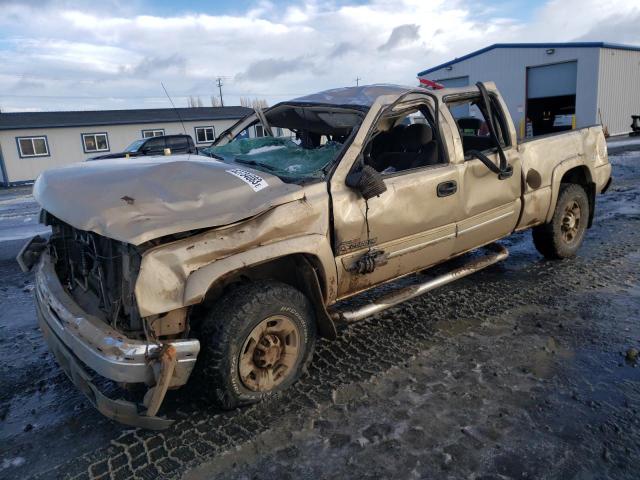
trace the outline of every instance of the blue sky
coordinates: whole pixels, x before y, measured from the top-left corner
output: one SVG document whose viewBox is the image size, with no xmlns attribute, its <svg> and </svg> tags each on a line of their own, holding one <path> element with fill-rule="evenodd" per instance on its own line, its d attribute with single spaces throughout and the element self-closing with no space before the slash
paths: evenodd
<svg viewBox="0 0 640 480">
<path fill-rule="evenodd" d="M 307 0 L 280 2 L 265 0 L 244 0 L 217 2 L 127 0 L 0 0 L 0 108 L 4 111 L 168 107 L 161 85 L 162 81 L 179 105 L 186 106 L 189 97 L 199 97 L 204 105 L 211 105 L 211 96 L 218 93 L 213 81 L 223 76 L 225 104 L 237 104 L 242 97 L 266 99 L 270 104 L 314 91 L 353 84 L 357 76 L 365 83 L 381 82 L 415 84 L 416 72 L 494 43 L 503 42 L 557 42 L 585 40 L 640 44 L 640 4 L 626 0 L 550 0 L 533 2 L 521 0 L 494 2 L 479 0 L 358 0 Z"/>
</svg>

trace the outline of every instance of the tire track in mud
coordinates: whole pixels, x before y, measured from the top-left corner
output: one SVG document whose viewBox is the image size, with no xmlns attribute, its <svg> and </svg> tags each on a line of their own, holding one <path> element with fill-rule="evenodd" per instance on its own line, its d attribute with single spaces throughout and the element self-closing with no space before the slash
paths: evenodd
<svg viewBox="0 0 640 480">
<path fill-rule="evenodd" d="M 160 433 L 138 430 L 128 431 L 112 441 L 110 446 L 59 466 L 39 477 L 139 479 L 162 477 L 177 477 L 187 469 L 216 458 L 239 447 L 271 429 L 300 430 L 321 410 L 331 405 L 334 392 L 344 386 L 382 376 L 391 368 L 405 365 L 413 357 L 446 341 L 436 324 L 438 320 L 472 319 L 477 323 L 488 322 L 510 310 L 529 305 L 552 305 L 559 294 L 565 295 L 588 290 L 594 286 L 617 290 L 628 288 L 628 274 L 623 267 L 628 255 L 638 251 L 640 243 L 638 218 L 631 219 L 636 226 L 631 228 L 629 217 L 613 215 L 590 230 L 579 257 L 572 261 L 546 262 L 531 252 L 528 235 L 518 234 L 503 242 L 515 247 L 512 258 L 503 263 L 376 316 L 364 322 L 341 328 L 339 339 L 334 342 L 320 341 L 308 374 L 291 390 L 258 405 L 232 412 L 222 412 L 190 399 L 188 391 L 175 393 L 168 401 L 165 411 L 178 420 L 170 429 Z"/>
</svg>

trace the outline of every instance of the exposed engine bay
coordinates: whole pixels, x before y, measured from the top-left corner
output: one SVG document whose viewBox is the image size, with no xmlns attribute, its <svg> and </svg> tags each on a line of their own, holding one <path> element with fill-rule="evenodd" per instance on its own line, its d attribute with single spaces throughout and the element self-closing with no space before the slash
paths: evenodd
<svg viewBox="0 0 640 480">
<path fill-rule="evenodd" d="M 56 271 L 61 282 L 78 303 L 87 311 L 102 319 L 112 327 L 134 338 L 144 336 L 144 326 L 136 305 L 134 288 L 140 265 L 141 255 L 137 248 L 129 244 L 121 242 L 90 232 L 77 229 L 61 221 L 43 210 L 44 222 L 52 227 L 52 233 L 49 244 L 49 251 L 55 263 Z"/>
</svg>

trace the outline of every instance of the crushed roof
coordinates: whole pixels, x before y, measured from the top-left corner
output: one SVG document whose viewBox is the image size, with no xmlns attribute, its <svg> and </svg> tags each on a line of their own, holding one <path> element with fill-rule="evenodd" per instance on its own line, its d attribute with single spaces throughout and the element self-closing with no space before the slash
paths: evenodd
<svg viewBox="0 0 640 480">
<path fill-rule="evenodd" d="M 298 103 L 340 105 L 348 105 L 370 107 L 378 97 L 385 95 L 399 95 L 416 89 L 416 87 L 405 86 L 389 84 L 374 84 L 352 87 L 347 87 L 332 89 L 300 97 L 285 103 Z"/>
</svg>

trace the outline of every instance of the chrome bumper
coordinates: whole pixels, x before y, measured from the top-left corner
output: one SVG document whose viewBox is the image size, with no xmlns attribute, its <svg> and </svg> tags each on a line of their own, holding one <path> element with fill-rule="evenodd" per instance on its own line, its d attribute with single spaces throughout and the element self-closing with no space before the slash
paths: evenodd
<svg viewBox="0 0 640 480">
<path fill-rule="evenodd" d="M 144 341 L 129 339 L 96 317 L 84 312 L 66 292 L 59 281 L 48 253 L 44 251 L 36 265 L 35 280 L 36 307 L 40 326 L 47 342 L 66 374 L 103 414 L 125 424 L 155 429 L 166 428 L 172 421 L 138 413 L 136 404 L 119 400 L 111 400 L 102 394 L 92 382 L 85 365 L 100 375 L 117 382 L 155 384 L 157 377 L 157 367 L 154 375 L 154 363 L 151 359 L 158 346 Z M 200 346 L 199 341 L 194 339 L 165 342 L 175 349 L 176 360 L 169 387 L 178 387 L 185 384 L 194 367 Z"/>
</svg>

